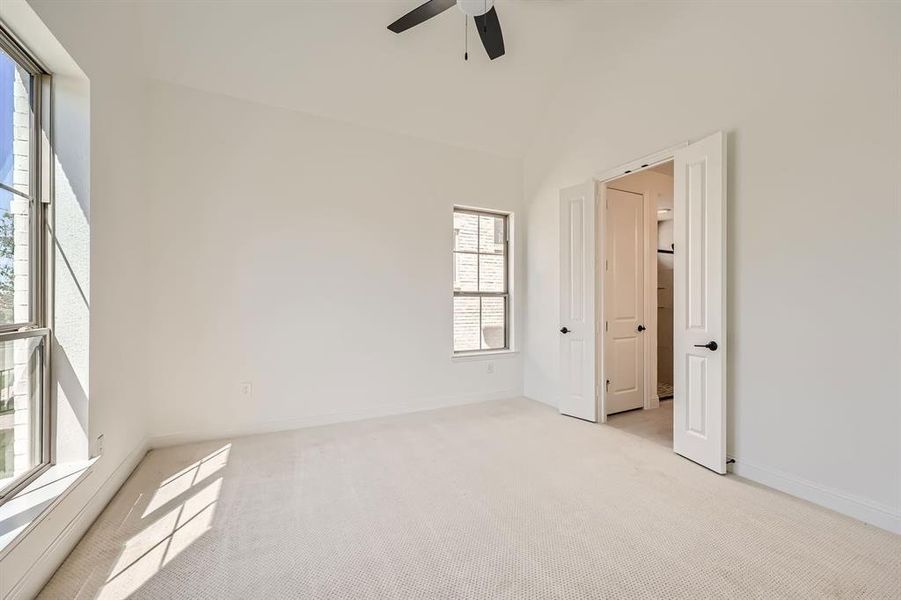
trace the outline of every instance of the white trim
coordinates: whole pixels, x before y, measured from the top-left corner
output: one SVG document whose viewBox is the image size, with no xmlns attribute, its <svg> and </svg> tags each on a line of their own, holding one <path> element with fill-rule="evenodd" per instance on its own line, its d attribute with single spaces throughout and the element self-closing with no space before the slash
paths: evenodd
<svg viewBox="0 0 901 600">
<path fill-rule="evenodd" d="M 22 540 L 67 496 L 85 479 L 93 472 L 94 459 L 75 462 L 50 465 L 24 487 L 8 498 L 6 502 L 0 506 L 0 520 L 6 533 L 0 536 L 0 562 Z M 32 517 L 27 516 L 30 512 L 46 504 L 40 512 Z"/>
<path fill-rule="evenodd" d="M 634 160 L 612 169 L 603 172 L 595 177 L 596 182 L 602 183 L 644 170 L 673 159 L 677 150 L 687 147 L 691 142 L 685 141 L 674 146 Z"/>
<path fill-rule="evenodd" d="M 604 351 L 606 336 L 606 308 L 604 283 L 606 278 L 606 239 L 604 235 L 606 231 L 607 203 L 607 183 L 596 180 L 595 185 L 596 208 L 595 221 L 595 249 L 596 253 L 595 266 L 598 275 L 595 279 L 595 366 L 597 417 L 597 422 L 604 425 L 607 421 L 606 398 L 606 381 L 604 363 L 606 355 Z"/>
<path fill-rule="evenodd" d="M 104 481 L 98 485 L 96 489 L 55 538 L 47 544 L 39 556 L 9 589 L 0 588 L 0 595 L 6 600 L 32 598 L 36 595 L 75 546 L 145 456 L 150 447 L 146 438 L 127 455 Z M 65 518 L 66 501 L 64 495 L 34 521 L 33 528 L 39 527 L 41 522 L 51 516 L 58 518 Z M 27 533 L 18 537 L 9 547 L 6 556 L 13 554 L 16 547 L 30 542 Z M 71 487 L 66 493 L 69 494 L 84 483 L 93 473 L 96 466 L 96 461 L 79 480 L 78 484 Z"/>
<path fill-rule="evenodd" d="M 897 509 L 845 492 L 830 488 L 814 482 L 771 468 L 736 459 L 734 464 L 729 465 L 733 474 L 813 503 L 894 533 L 901 534 L 901 510 Z"/>
<path fill-rule="evenodd" d="M 642 255 L 644 278 L 643 284 L 644 314 L 643 323 L 646 328 L 643 341 L 644 351 L 643 361 L 644 390 L 643 409 L 656 409 L 659 405 L 657 398 L 657 359 L 658 345 L 657 302 L 658 298 L 657 287 L 657 217 L 656 206 L 657 198 L 651 189 L 646 188 L 643 193 L 644 246 Z"/>
<path fill-rule="evenodd" d="M 364 409 L 331 412 L 275 421 L 267 421 L 229 429 L 206 429 L 175 432 L 150 438 L 150 447 L 154 449 L 188 443 L 284 431 L 405 414 L 482 402 L 522 397 L 522 388 L 444 397 L 428 398 Z"/>
<path fill-rule="evenodd" d="M 556 410 L 560 410 L 559 409 L 558 405 L 553 402 L 553 400 L 548 400 L 543 398 L 528 396 L 523 395 L 522 397 L 532 401 L 537 402 L 541 404 L 552 408 Z"/>
<path fill-rule="evenodd" d="M 514 213 L 509 210 L 488 208 L 459 204 L 454 204 L 453 207 L 454 211 L 460 210 L 461 211 L 468 211 L 476 213 L 487 213 L 500 216 L 510 216 Z"/>
<path fill-rule="evenodd" d="M 452 355 L 451 359 L 456 362 L 462 362 L 478 360 L 488 360 L 496 358 L 501 359 L 513 358 L 520 353 L 516 350 L 488 350 L 484 351 L 479 351 L 456 354 Z"/>
</svg>

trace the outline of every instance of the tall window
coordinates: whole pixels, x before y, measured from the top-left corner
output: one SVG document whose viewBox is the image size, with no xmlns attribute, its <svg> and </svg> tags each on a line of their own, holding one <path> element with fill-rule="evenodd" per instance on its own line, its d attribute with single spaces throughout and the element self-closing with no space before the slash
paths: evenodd
<svg viewBox="0 0 901 600">
<path fill-rule="evenodd" d="M 454 305 L 453 310 L 454 332 L 454 353 L 465 353 L 509 349 L 509 328 L 508 321 L 509 307 L 508 260 L 509 216 L 504 214 L 459 208 L 454 208 Z"/>
<path fill-rule="evenodd" d="M 40 173 L 45 171 L 41 152 L 48 152 L 46 130 L 42 129 L 41 96 L 48 82 L 38 65 L 0 28 L 0 504 L 50 463 L 49 430 L 49 412 L 46 405 L 47 343 L 49 332 L 46 328 L 46 303 L 43 299 L 46 254 L 41 244 L 44 228 L 44 208 Z"/>
</svg>

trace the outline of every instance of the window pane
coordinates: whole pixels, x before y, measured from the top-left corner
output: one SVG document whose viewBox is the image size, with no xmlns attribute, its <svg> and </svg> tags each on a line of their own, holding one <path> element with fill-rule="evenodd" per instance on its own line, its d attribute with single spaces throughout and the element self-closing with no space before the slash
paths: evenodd
<svg viewBox="0 0 901 600">
<path fill-rule="evenodd" d="M 42 420 L 42 365 L 43 337 L 33 337 L 0 342 L 0 490 L 42 462 L 41 424 Z"/>
<path fill-rule="evenodd" d="M 30 238 L 30 201 L 0 188 L 0 324 L 21 323 L 31 322 L 30 307 L 30 263 L 31 259 Z"/>
<path fill-rule="evenodd" d="M 454 291 L 460 291 L 471 292 L 478 291 L 478 273 L 477 264 L 478 256 L 474 254 L 466 254 L 454 253 L 455 266 L 454 273 Z"/>
<path fill-rule="evenodd" d="M 26 198 L 0 187 L 0 324 L 31 322 L 30 305 L 30 257 L 31 251 L 30 228 L 30 201 Z M 30 182 L 30 140 L 31 130 L 30 103 L 31 75 L 0 50 L 0 182 L 27 195 Z"/>
<path fill-rule="evenodd" d="M 480 233 L 479 238 L 479 252 L 484 253 L 501 254 L 504 252 L 505 230 L 505 217 L 499 216 L 480 215 L 479 220 Z"/>
<path fill-rule="evenodd" d="M 506 347 L 505 320 L 505 298 L 501 297 L 483 297 L 481 300 L 481 309 L 482 349 L 502 349 Z"/>
<path fill-rule="evenodd" d="M 480 299 L 476 297 L 455 297 L 454 302 L 454 352 L 480 350 L 479 314 Z"/>
<path fill-rule="evenodd" d="M 507 216 L 482 213 L 460 212 L 454 211 L 454 292 L 476 293 L 480 296 L 454 297 L 454 352 L 500 349 L 507 348 L 506 313 L 506 297 L 485 297 L 480 294 L 499 294 L 507 292 L 506 232 Z"/>
<path fill-rule="evenodd" d="M 31 75 L 19 66 L 7 55 L 0 50 L 0 182 L 28 195 L 30 184 L 30 162 L 31 112 L 30 105 Z"/>
<path fill-rule="evenodd" d="M 479 292 L 503 292 L 505 285 L 505 274 L 504 269 L 505 257 L 502 255 L 479 255 Z"/>
<path fill-rule="evenodd" d="M 478 233 L 479 216 L 474 214 L 454 212 L 454 235 L 455 243 L 454 250 L 459 251 L 476 252 L 478 249 Z"/>
</svg>

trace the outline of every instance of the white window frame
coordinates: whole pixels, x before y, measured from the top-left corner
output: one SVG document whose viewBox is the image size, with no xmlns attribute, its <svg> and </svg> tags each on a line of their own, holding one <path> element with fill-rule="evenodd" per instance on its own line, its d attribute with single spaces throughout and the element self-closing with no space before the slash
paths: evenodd
<svg viewBox="0 0 901 600">
<path fill-rule="evenodd" d="M 0 183 L 3 190 L 29 201 L 31 218 L 30 229 L 29 286 L 30 316 L 27 322 L 0 325 L 0 342 L 37 337 L 42 342 L 37 359 L 39 368 L 38 379 L 32 383 L 41 400 L 39 432 L 40 439 L 36 446 L 40 455 L 34 466 L 0 489 L 0 506 L 50 467 L 54 461 L 54 450 L 52 442 L 53 424 L 51 409 L 50 362 L 51 317 L 50 286 L 52 271 L 48 229 L 50 220 L 52 189 L 52 157 L 50 125 L 51 89 L 51 75 L 41 65 L 9 31 L 0 24 L 0 48 L 20 67 L 32 76 L 29 163 L 30 175 L 29 190 L 27 194 Z"/>
<path fill-rule="evenodd" d="M 453 316 L 452 320 L 452 356 L 456 358 L 508 353 L 512 352 L 512 280 L 512 240 L 513 218 L 512 213 L 498 210 L 467 206 L 455 205 L 453 209 L 453 215 L 459 213 L 503 218 L 504 224 L 504 281 L 503 292 L 472 292 L 453 290 L 453 300 L 459 297 L 494 298 L 500 297 L 504 299 L 504 346 L 500 348 L 466 350 L 458 351 L 453 346 Z M 480 262 L 477 256 L 490 254 L 478 252 L 479 244 L 477 240 L 476 252 L 456 251 L 456 239 L 452 239 L 452 259 L 454 272 L 456 268 L 456 262 L 455 258 L 457 254 L 469 254 L 476 255 L 477 273 Z M 481 337 L 481 322 L 478 333 Z M 481 319 L 481 304 L 480 306 L 480 321 Z M 453 314 L 453 303 L 451 308 Z"/>
</svg>

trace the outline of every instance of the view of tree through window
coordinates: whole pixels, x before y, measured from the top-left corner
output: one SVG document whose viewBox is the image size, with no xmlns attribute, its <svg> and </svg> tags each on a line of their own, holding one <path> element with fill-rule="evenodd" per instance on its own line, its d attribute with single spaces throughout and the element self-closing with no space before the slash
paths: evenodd
<svg viewBox="0 0 901 600">
<path fill-rule="evenodd" d="M 35 234 L 32 222 L 37 205 L 35 183 L 36 147 L 34 143 L 36 69 L 25 65 L 31 61 L 0 50 L 0 499 L 19 482 L 47 461 L 44 445 L 45 425 L 42 387 L 46 331 L 39 328 L 44 324 L 42 317 L 33 313 L 32 274 L 42 272 L 34 262 Z M 0 30 L 4 47 L 12 47 L 12 43 Z"/>
<path fill-rule="evenodd" d="M 32 75 L 4 53 L 0 52 L 0 185 L 0 282 L 0 323 L 23 323 L 30 320 L 29 294 L 30 224 L 31 176 L 31 101 Z"/>
<path fill-rule="evenodd" d="M 12 213 L 7 211 L 0 214 L 0 320 L 10 323 L 14 321 L 14 268 L 13 264 L 14 256 L 14 222 Z"/>
<path fill-rule="evenodd" d="M 508 347 L 508 327 L 507 323 L 508 301 L 507 253 L 508 217 L 501 214 L 461 209 L 454 209 L 454 352 L 465 352 L 504 349 Z"/>
</svg>

